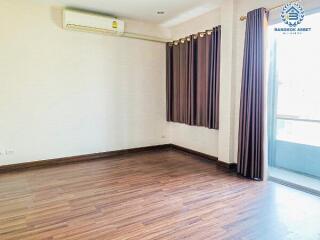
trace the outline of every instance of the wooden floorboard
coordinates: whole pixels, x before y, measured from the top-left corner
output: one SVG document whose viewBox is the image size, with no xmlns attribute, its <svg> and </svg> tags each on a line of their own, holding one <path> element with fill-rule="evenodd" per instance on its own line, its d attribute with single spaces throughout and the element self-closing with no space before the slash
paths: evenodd
<svg viewBox="0 0 320 240">
<path fill-rule="evenodd" d="M 78 240 L 83 239 L 123 240 L 174 239 L 252 239 L 257 240 L 320 239 L 320 198 L 275 183 L 251 181 L 237 176 L 226 169 L 195 156 L 174 150 L 159 150 L 126 155 L 110 158 L 106 161 L 98 160 L 24 171 L 0 174 L 0 240 L 19 239 L 27 240 L 50 239 Z"/>
</svg>

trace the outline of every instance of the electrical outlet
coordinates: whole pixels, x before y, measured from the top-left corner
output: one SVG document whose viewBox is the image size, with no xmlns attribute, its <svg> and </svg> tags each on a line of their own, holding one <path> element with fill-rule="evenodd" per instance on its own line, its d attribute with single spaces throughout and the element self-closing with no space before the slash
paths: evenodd
<svg viewBox="0 0 320 240">
<path fill-rule="evenodd" d="M 6 155 L 13 155 L 14 154 L 14 150 L 10 149 L 7 149 L 5 152 Z"/>
</svg>

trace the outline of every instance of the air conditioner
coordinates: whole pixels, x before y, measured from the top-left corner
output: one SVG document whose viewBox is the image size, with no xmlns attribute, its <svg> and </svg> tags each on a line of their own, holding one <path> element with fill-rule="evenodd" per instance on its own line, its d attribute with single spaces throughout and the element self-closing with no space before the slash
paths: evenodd
<svg viewBox="0 0 320 240">
<path fill-rule="evenodd" d="M 111 17 L 103 15 L 87 12 L 83 12 L 78 10 L 68 9 L 63 9 L 63 27 L 66 29 L 95 32 L 106 33 L 116 34 L 120 35 L 124 33 L 124 22 L 118 19 Z"/>
</svg>

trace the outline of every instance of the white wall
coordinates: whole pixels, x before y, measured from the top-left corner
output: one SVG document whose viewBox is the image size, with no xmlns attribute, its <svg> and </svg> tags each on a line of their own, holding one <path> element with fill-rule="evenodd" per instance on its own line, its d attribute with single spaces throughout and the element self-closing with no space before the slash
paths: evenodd
<svg viewBox="0 0 320 240">
<path fill-rule="evenodd" d="M 12 149 L 16 153 L 6 156 L 0 155 L 0 165 L 128 148 L 167 143 L 172 143 L 219 157 L 224 162 L 236 162 L 237 154 L 239 110 L 245 22 L 239 21 L 239 17 L 251 10 L 261 7 L 271 7 L 286 1 L 283 0 L 224 0 L 220 8 L 176 26 L 169 30 L 150 24 L 127 20 L 127 27 L 129 31 L 169 38 L 171 34 L 174 40 L 193 33 L 206 30 L 218 25 L 222 25 L 222 37 L 220 107 L 220 130 L 214 130 L 175 123 L 165 123 L 165 44 L 86 33 L 67 31 L 61 28 L 61 13 L 59 8 L 52 8 L 44 4 L 15 0 L 0 0 L 0 152 Z"/>
<path fill-rule="evenodd" d="M 46 5 L 36 4 L 31 1 L 0 0 L 0 147 L 0 151 L 13 150 L 14 155 L 0 155 L 0 165 L 77 155 L 167 143 L 170 141 L 166 137 L 165 106 L 165 44 L 80 32 L 66 31 L 61 28 L 61 10 Z M 143 30 L 145 34 L 162 33 L 165 38 L 167 33 L 158 27 L 129 20 L 128 31 Z"/>
<path fill-rule="evenodd" d="M 177 39 L 182 38 L 195 33 L 211 29 L 216 26 L 220 25 L 221 24 L 220 17 L 220 9 L 216 9 L 209 12 L 198 17 L 194 18 L 170 28 L 170 30 L 172 33 L 172 38 L 176 40 Z"/>
<path fill-rule="evenodd" d="M 220 161 L 231 163 L 233 162 L 233 105 L 233 86 L 232 82 L 233 78 L 233 67 L 235 63 L 233 55 L 234 55 L 234 49 L 233 45 L 234 35 L 234 0 L 224 0 L 222 4 L 220 9 L 221 13 L 221 23 L 222 27 L 221 42 L 221 67 L 220 90 L 220 101 L 219 136 L 218 157 Z"/>
</svg>

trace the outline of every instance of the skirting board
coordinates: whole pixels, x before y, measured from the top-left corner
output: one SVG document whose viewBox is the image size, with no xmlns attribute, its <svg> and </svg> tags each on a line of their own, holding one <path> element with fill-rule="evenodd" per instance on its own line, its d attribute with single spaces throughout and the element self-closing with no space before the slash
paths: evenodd
<svg viewBox="0 0 320 240">
<path fill-rule="evenodd" d="M 218 165 L 232 170 L 235 169 L 236 164 L 230 164 L 223 162 L 219 161 L 217 157 L 216 157 L 186 148 L 172 144 L 165 144 L 161 145 L 158 145 L 143 147 L 113 151 L 97 153 L 75 156 L 67 157 L 52 159 L 36 161 L 14 164 L 0 166 L 0 173 L 15 171 L 19 171 L 23 170 L 41 168 L 60 165 L 93 160 L 101 160 L 116 156 L 118 156 L 132 153 L 136 153 L 145 151 L 149 151 L 169 149 L 173 149 L 185 152 L 205 159 L 214 161 Z"/>
<path fill-rule="evenodd" d="M 218 165 L 231 170 L 235 170 L 237 168 L 237 164 L 235 163 L 230 163 L 230 164 L 225 162 L 219 161 L 219 159 L 217 157 L 210 155 L 197 151 L 193 150 L 183 147 L 173 144 L 171 144 L 172 148 L 174 148 L 174 149 L 189 153 L 193 155 L 199 156 L 199 157 L 213 161 Z"/>
<path fill-rule="evenodd" d="M 47 167 L 54 166 L 62 164 L 66 164 L 94 160 L 107 158 L 117 156 L 133 153 L 145 151 L 165 149 L 170 148 L 171 144 L 166 144 L 162 145 L 158 145 L 143 147 L 128 149 L 112 151 L 104 152 L 74 156 L 60 158 L 44 160 L 28 162 L 8 165 L 0 166 L 0 173 L 5 172 L 22 170 L 26 169 Z"/>
</svg>

